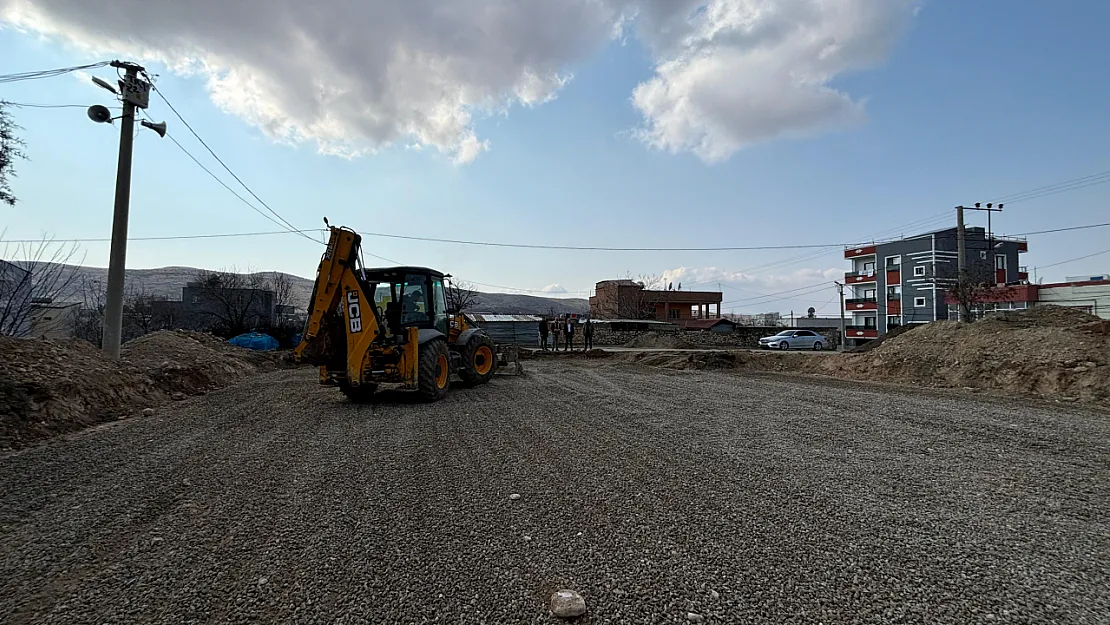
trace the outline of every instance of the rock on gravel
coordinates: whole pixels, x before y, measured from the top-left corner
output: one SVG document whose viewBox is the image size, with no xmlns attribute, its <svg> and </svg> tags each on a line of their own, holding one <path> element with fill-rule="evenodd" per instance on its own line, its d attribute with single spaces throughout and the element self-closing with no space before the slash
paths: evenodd
<svg viewBox="0 0 1110 625">
<path fill-rule="evenodd" d="M 553 615 L 557 617 L 566 619 L 575 618 L 585 614 L 587 610 L 584 598 L 576 591 L 564 589 L 556 591 L 551 597 L 550 602 L 550 609 Z"/>
</svg>

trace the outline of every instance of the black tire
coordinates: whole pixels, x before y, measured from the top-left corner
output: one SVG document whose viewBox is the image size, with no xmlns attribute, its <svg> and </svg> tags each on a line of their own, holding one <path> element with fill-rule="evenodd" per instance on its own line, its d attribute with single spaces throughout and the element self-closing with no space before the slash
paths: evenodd
<svg viewBox="0 0 1110 625">
<path fill-rule="evenodd" d="M 435 401 L 443 398 L 448 392 L 450 384 L 450 355 L 445 341 L 436 339 L 423 344 L 419 348 L 418 395 L 425 401 Z"/>
<path fill-rule="evenodd" d="M 822 351 L 823 349 L 823 343 L 820 341 L 816 341 L 813 346 L 814 351 Z"/>
<path fill-rule="evenodd" d="M 468 385 L 474 385 L 488 383 L 493 377 L 497 366 L 496 357 L 496 349 L 492 339 L 485 335 L 479 334 L 470 338 L 460 351 L 463 363 L 458 373 L 462 381 Z"/>
<path fill-rule="evenodd" d="M 789 348 L 789 344 L 784 341 L 779 343 L 779 349 L 782 350 L 788 350 Z"/>
<path fill-rule="evenodd" d="M 342 393 L 351 401 L 357 403 L 369 403 L 374 401 L 377 385 L 373 383 L 367 383 L 357 386 L 352 386 L 342 382 L 339 386 Z"/>
</svg>

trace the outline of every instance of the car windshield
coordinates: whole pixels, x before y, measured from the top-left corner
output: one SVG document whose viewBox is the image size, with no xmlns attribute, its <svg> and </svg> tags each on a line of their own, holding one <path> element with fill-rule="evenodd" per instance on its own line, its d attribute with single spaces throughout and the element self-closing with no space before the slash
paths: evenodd
<svg viewBox="0 0 1110 625">
<path fill-rule="evenodd" d="M 774 336 L 788 336 L 792 335 L 793 331 L 791 330 L 787 330 L 779 333 Z"/>
</svg>

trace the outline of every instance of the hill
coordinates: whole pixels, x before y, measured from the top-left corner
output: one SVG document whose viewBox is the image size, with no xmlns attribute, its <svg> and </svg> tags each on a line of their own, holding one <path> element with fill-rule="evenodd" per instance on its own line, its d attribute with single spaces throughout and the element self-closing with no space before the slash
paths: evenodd
<svg viewBox="0 0 1110 625">
<path fill-rule="evenodd" d="M 497 293 L 480 293 L 470 311 L 505 314 L 554 314 L 571 313 L 584 314 L 588 312 L 588 301 L 580 298 L 551 298 L 517 294 Z M 125 290 L 155 297 L 175 300 L 180 299 L 182 287 L 196 276 L 200 269 L 189 267 L 172 266 L 152 269 L 128 269 L 125 275 Z M 65 271 L 74 271 L 74 278 L 58 299 L 70 301 L 82 301 L 84 284 L 107 283 L 107 268 L 72 266 Z M 284 274 L 290 281 L 294 300 L 299 307 L 305 307 L 311 295 L 313 281 L 299 276 Z M 258 272 L 264 277 L 271 278 L 279 272 Z"/>
</svg>

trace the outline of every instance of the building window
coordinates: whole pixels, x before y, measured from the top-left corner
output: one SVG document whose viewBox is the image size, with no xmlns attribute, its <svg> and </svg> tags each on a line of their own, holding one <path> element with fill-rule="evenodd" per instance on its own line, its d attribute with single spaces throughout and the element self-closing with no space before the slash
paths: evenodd
<svg viewBox="0 0 1110 625">
<path fill-rule="evenodd" d="M 984 260 L 987 258 L 987 251 L 983 250 L 984 251 L 980 251 L 980 258 Z"/>
<path fill-rule="evenodd" d="M 863 268 L 863 274 L 873 274 L 875 271 L 875 263 L 876 262 L 873 261 L 864 263 Z"/>
<path fill-rule="evenodd" d="M 673 319 L 680 319 L 680 309 L 668 309 L 668 318 Z"/>
<path fill-rule="evenodd" d="M 867 329 L 876 329 L 876 317 L 869 316 L 864 318 L 864 327 Z"/>
<path fill-rule="evenodd" d="M 876 299 L 876 289 L 865 289 L 863 292 L 863 299 L 868 299 L 872 300 Z"/>
<path fill-rule="evenodd" d="M 887 298 L 890 300 L 899 300 L 901 297 L 901 286 L 889 286 L 887 292 Z"/>
<path fill-rule="evenodd" d="M 924 277 L 926 274 L 926 268 L 924 265 L 914 266 L 914 277 Z"/>
<path fill-rule="evenodd" d="M 1006 256 L 1002 255 L 996 255 L 995 258 L 996 270 L 1005 270 L 1007 267 Z"/>
<path fill-rule="evenodd" d="M 926 307 L 926 297 L 914 297 L 914 307 Z"/>
<path fill-rule="evenodd" d="M 899 256 L 886 257 L 886 266 L 888 270 L 896 270 L 900 268 L 901 257 Z"/>
<path fill-rule="evenodd" d="M 898 327 L 902 325 L 902 320 L 901 316 L 887 316 L 887 324 L 888 330 Z"/>
</svg>

